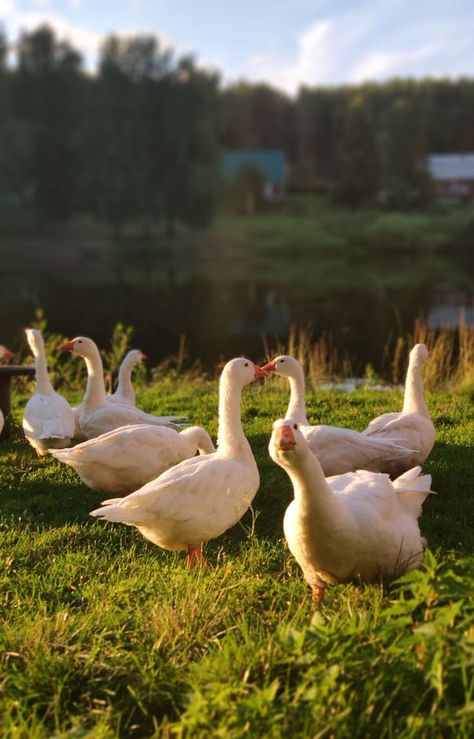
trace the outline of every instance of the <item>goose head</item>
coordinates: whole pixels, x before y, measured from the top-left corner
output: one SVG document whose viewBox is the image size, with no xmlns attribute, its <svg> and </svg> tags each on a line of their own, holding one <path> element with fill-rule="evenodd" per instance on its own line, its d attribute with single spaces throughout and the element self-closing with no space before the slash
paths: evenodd
<svg viewBox="0 0 474 739">
<path fill-rule="evenodd" d="M 64 351 L 69 351 L 76 355 L 86 358 L 91 359 L 96 356 L 98 351 L 95 343 L 89 338 L 80 336 L 65 342 L 58 347 L 59 350 Z"/>
<path fill-rule="evenodd" d="M 226 363 L 222 372 L 222 378 L 224 382 L 229 383 L 240 388 L 241 389 L 259 377 L 264 377 L 268 375 L 267 371 L 245 358 L 238 357 Z"/>
<path fill-rule="evenodd" d="M 131 364 L 135 365 L 147 358 L 147 355 L 141 351 L 137 349 L 132 349 L 126 355 L 125 360 Z"/>
<path fill-rule="evenodd" d="M 279 419 L 273 425 L 273 430 L 269 445 L 269 452 L 272 459 L 279 465 L 284 468 L 294 466 L 308 454 L 308 448 L 307 443 L 297 423 L 290 419 L 283 420 Z"/>
<path fill-rule="evenodd" d="M 25 328 L 25 332 L 28 343 L 34 355 L 36 356 L 41 353 L 44 349 L 44 341 L 40 330 L 31 328 Z"/>
<path fill-rule="evenodd" d="M 8 348 L 3 345 L 0 344 L 0 359 L 6 358 L 10 358 L 14 356 L 13 352 L 11 352 Z"/>
<path fill-rule="evenodd" d="M 281 376 L 289 378 L 290 377 L 298 377 L 302 372 L 302 368 L 299 362 L 295 358 L 288 355 L 280 355 L 265 365 L 261 368 L 268 373 L 274 373 Z"/>
<path fill-rule="evenodd" d="M 417 343 L 412 349 L 410 353 L 410 363 L 414 365 L 420 366 L 420 367 L 424 365 L 428 357 L 428 351 L 427 346 L 423 343 Z"/>
</svg>

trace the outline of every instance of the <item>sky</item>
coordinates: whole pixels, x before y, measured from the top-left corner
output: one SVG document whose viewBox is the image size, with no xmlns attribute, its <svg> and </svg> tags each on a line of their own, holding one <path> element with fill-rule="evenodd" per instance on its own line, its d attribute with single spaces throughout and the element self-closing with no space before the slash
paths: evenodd
<svg viewBox="0 0 474 739">
<path fill-rule="evenodd" d="M 0 18 L 12 48 L 21 30 L 32 30 L 45 21 L 55 28 L 61 38 L 67 38 L 83 55 L 86 68 L 94 70 L 101 41 L 112 32 L 122 35 L 155 34 L 164 45 L 173 47 L 178 55 L 192 53 L 201 65 L 219 70 L 225 84 L 238 80 L 265 81 L 293 95 L 301 85 L 355 84 L 369 80 L 380 81 L 395 77 L 445 77 L 474 76 L 474 0 L 132 0 L 0 0 Z"/>
</svg>

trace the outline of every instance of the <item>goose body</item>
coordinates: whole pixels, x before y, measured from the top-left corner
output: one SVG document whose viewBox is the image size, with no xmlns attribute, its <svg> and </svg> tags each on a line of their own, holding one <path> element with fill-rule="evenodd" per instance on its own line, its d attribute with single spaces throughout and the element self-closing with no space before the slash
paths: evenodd
<svg viewBox="0 0 474 739">
<path fill-rule="evenodd" d="M 36 390 L 25 406 L 23 418 L 23 427 L 26 438 L 35 449 L 39 456 L 46 454 L 49 448 L 63 448 L 69 445 L 74 433 L 74 415 L 67 401 L 53 389 L 48 375 L 43 337 L 38 329 L 26 329 L 27 339 L 35 358 Z"/>
<path fill-rule="evenodd" d="M 133 349 L 128 352 L 121 364 L 119 370 L 118 383 L 115 392 L 107 396 L 108 402 L 126 404 L 133 406 L 136 404 L 135 393 L 131 378 L 133 367 L 146 357 L 140 350 Z"/>
<path fill-rule="evenodd" d="M 201 544 L 220 535 L 237 523 L 250 506 L 259 486 L 259 473 L 252 451 L 243 431 L 240 418 L 241 393 L 244 387 L 264 372 L 247 359 L 237 358 L 227 363 L 221 375 L 219 389 L 219 420 L 218 449 L 214 453 L 185 460 L 125 498 L 104 501 L 102 508 L 92 511 L 91 515 L 114 521 L 136 526 L 145 537 L 160 547 L 173 551 L 188 550 L 188 564 L 193 565 L 195 557 L 202 561 Z"/>
<path fill-rule="evenodd" d="M 212 453 L 215 449 L 207 432 L 199 427 L 190 427 L 178 433 L 172 429 L 163 426 L 149 425 L 132 425 L 116 429 L 68 449 L 60 450 L 50 450 L 52 455 L 62 462 L 71 466 L 87 486 L 99 492 L 125 494 L 137 489 L 178 463 L 195 455 L 198 450 L 203 454 Z"/>
<path fill-rule="evenodd" d="M 64 343 L 60 348 L 71 352 L 84 358 L 88 372 L 88 378 L 86 390 L 82 403 L 76 408 L 76 430 L 84 439 L 91 439 L 114 429 L 128 425 L 147 424 L 163 426 L 167 426 L 176 430 L 178 428 L 174 422 L 184 418 L 180 416 L 156 416 L 144 412 L 127 404 L 115 403 L 108 402 L 104 382 L 102 361 L 97 347 L 93 341 L 86 337 L 77 337 L 76 339 Z"/>
<path fill-rule="evenodd" d="M 284 519 L 284 531 L 290 550 L 300 566 L 316 598 L 320 597 L 326 584 L 352 581 L 359 582 L 372 582 L 391 579 L 417 567 L 422 562 L 424 542 L 419 531 L 418 520 L 423 502 L 430 492 L 431 476 L 422 474 L 419 467 L 410 470 L 392 482 L 387 474 L 359 471 L 326 478 L 316 456 L 312 453 L 298 425 L 288 420 L 275 422 L 269 449 L 271 457 L 289 476 L 293 486 L 294 499 L 287 509 Z"/>
<path fill-rule="evenodd" d="M 303 370 L 299 362 L 291 356 L 281 355 L 265 365 L 263 369 L 287 378 L 290 385 L 290 400 L 285 418 L 293 420 L 297 423 L 311 450 L 317 457 L 325 475 L 329 476 L 362 469 L 378 472 L 389 472 L 395 464 L 407 470 L 414 450 L 405 448 L 405 437 L 394 434 L 389 438 L 373 437 L 354 430 L 324 425 L 310 425 L 307 418 L 305 404 L 305 383 Z"/>
<path fill-rule="evenodd" d="M 378 440 L 387 441 L 395 440 L 412 450 L 407 461 L 410 467 L 422 464 L 432 450 L 435 440 L 435 430 L 424 398 L 422 378 L 422 370 L 428 355 L 427 347 L 423 344 L 416 344 L 411 351 L 405 385 L 404 400 L 402 411 L 384 414 L 374 419 L 362 433 L 365 438 L 376 441 Z M 405 467 L 395 460 L 387 469 L 392 476 L 404 471 Z"/>
</svg>

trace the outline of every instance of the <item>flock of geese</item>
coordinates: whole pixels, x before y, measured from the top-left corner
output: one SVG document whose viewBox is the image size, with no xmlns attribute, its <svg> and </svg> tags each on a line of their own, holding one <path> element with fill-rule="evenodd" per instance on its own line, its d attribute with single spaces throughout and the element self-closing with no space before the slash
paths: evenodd
<svg viewBox="0 0 474 739">
<path fill-rule="evenodd" d="M 288 474 L 295 494 L 284 515 L 284 532 L 288 545 L 313 593 L 313 602 L 319 602 L 328 583 L 386 581 L 418 566 L 422 562 L 424 542 L 417 524 L 423 502 L 430 492 L 431 476 L 422 474 L 420 467 L 434 446 L 435 432 L 423 395 L 422 370 L 427 357 L 426 345 L 418 344 L 411 350 L 402 411 L 377 416 L 364 431 L 310 424 L 306 415 L 304 372 L 297 359 L 281 355 L 261 367 L 244 358 L 234 358 L 223 367 L 219 384 L 217 450 L 205 428 L 184 425 L 184 416 L 155 416 L 137 409 L 131 377 L 133 368 L 145 356 L 137 350 L 130 351 L 122 363 L 117 390 L 111 395 L 106 394 L 102 361 L 96 345 L 89 337 L 78 337 L 58 347 L 84 359 L 89 377 L 82 403 L 74 409 L 53 388 L 48 375 L 44 343 L 40 330 L 26 328 L 26 335 L 35 359 L 36 389 L 24 408 L 23 425 L 25 436 L 40 456 L 48 454 L 72 467 L 87 486 L 101 493 L 114 494 L 90 515 L 106 520 L 134 526 L 148 539 L 164 549 L 186 552 L 188 566 L 205 565 L 202 546 L 237 523 L 250 507 L 260 485 L 259 471 L 241 422 L 241 395 L 244 388 L 258 378 L 274 374 L 287 378 L 291 394 L 286 417 L 274 422 L 269 447 L 270 458 Z M 70 447 L 73 439 L 81 441 Z"/>
</svg>

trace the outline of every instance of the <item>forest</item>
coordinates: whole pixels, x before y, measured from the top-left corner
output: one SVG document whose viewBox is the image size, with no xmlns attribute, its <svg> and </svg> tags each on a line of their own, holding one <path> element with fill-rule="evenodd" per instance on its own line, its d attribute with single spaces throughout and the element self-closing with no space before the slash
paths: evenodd
<svg viewBox="0 0 474 739">
<path fill-rule="evenodd" d="M 428 153 L 474 151 L 474 79 L 416 80 L 396 79 L 383 84 L 300 89 L 295 99 L 265 84 L 238 83 L 224 87 L 217 72 L 200 67 L 192 56 L 178 58 L 171 50 L 162 48 L 155 36 L 108 37 L 101 47 L 98 66 L 93 74 L 87 71 L 80 53 L 46 25 L 19 37 L 14 65 L 8 62 L 8 40 L 4 34 L 0 39 L 0 221 L 3 232 L 40 231 L 78 215 L 87 214 L 105 222 L 116 236 L 127 221 L 161 222 L 169 235 L 182 223 L 194 229 L 208 226 L 222 203 L 221 156 L 226 149 L 259 148 L 283 148 L 289 161 L 288 191 L 322 194 L 348 207 L 369 206 L 398 209 L 419 209 L 432 204 L 432 185 L 425 165 Z"/>
</svg>

